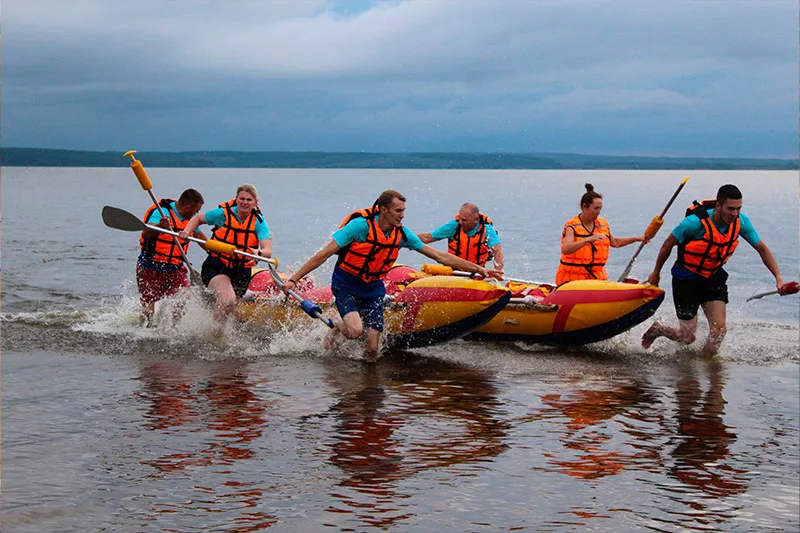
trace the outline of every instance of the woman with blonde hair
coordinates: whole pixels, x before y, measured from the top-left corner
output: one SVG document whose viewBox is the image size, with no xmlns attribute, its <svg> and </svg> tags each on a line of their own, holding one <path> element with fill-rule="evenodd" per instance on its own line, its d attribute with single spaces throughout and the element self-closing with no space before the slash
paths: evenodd
<svg viewBox="0 0 800 533">
<path fill-rule="evenodd" d="M 212 239 L 235 245 L 238 250 L 268 258 L 272 256 L 272 246 L 269 228 L 258 206 L 259 197 L 256 188 L 248 183 L 238 186 L 235 198 L 219 205 L 219 207 L 194 216 L 180 234 L 181 238 L 186 238 L 201 224 L 208 224 L 214 226 Z M 214 295 L 216 299 L 214 314 L 216 320 L 221 321 L 232 313 L 237 299 L 242 297 L 246 291 L 250 281 L 252 268 L 257 261 L 238 254 L 229 255 L 209 251 L 209 255 L 202 266 L 201 275 L 203 282 Z"/>
</svg>

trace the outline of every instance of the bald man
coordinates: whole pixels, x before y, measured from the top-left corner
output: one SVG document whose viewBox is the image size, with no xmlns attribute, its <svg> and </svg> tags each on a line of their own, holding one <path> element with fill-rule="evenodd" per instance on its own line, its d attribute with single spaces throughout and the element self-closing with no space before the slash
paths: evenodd
<svg viewBox="0 0 800 533">
<path fill-rule="evenodd" d="M 504 262 L 504 255 L 499 237 L 491 219 L 479 210 L 476 204 L 467 201 L 461 207 L 455 218 L 431 232 L 423 233 L 417 235 L 423 243 L 427 244 L 444 239 L 448 239 L 448 252 L 462 259 L 484 266 L 489 260 L 493 260 L 496 269 L 503 270 Z"/>
</svg>

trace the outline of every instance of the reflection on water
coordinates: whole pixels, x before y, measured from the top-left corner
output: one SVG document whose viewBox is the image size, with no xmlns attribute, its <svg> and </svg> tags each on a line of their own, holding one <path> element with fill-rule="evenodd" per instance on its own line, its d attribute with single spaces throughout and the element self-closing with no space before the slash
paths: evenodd
<svg viewBox="0 0 800 533">
<path fill-rule="evenodd" d="M 676 434 L 670 454 L 672 461 L 667 473 L 684 485 L 671 490 L 675 500 L 688 507 L 686 513 L 691 515 L 693 524 L 723 523 L 734 515 L 724 499 L 746 492 L 748 488 L 748 473 L 746 469 L 736 467 L 731 460 L 731 448 L 735 445 L 737 437 L 735 429 L 724 422 L 726 402 L 723 397 L 724 379 L 724 369 L 718 361 L 705 364 L 683 364 L 680 369 L 681 373 L 675 384 L 676 413 L 674 422 L 669 426 L 675 429 Z M 707 379 L 701 380 L 697 366 L 707 374 Z"/>
<path fill-rule="evenodd" d="M 279 531 L 563 531 L 597 530 L 710 531 L 798 530 L 798 381 L 795 370 L 748 375 L 724 364 L 680 355 L 673 364 L 650 366 L 594 354 L 591 358 L 550 351 L 531 355 L 527 373 L 513 375 L 407 353 L 393 354 L 372 365 L 334 357 L 265 358 L 220 361 L 148 356 L 109 358 L 43 355 L 35 360 L 3 354 L 3 531 L 258 531 L 270 528 Z M 47 383 L 47 393 L 13 384 Z M 85 379 L 91 367 L 103 380 Z"/>
<path fill-rule="evenodd" d="M 564 428 L 559 440 L 567 450 L 549 454 L 548 463 L 564 474 L 581 479 L 590 480 L 618 474 L 627 467 L 637 467 L 658 461 L 657 451 L 645 445 L 651 436 L 646 432 L 636 431 L 636 422 L 649 422 L 646 417 L 650 415 L 646 407 L 654 404 L 658 400 L 639 385 L 624 383 L 612 389 L 584 389 L 578 380 L 572 380 L 572 390 L 565 394 L 544 394 L 540 400 L 549 407 L 542 409 L 542 418 L 555 420 Z M 627 452 L 622 450 L 615 438 L 616 431 L 612 423 L 616 424 L 621 432 L 635 438 L 629 440 L 644 441 Z M 609 381 L 605 379 L 601 386 L 607 386 Z"/>
<path fill-rule="evenodd" d="M 399 482 L 423 471 L 466 464 L 475 465 L 498 455 L 507 448 L 502 441 L 509 426 L 501 420 L 502 410 L 489 376 L 479 371 L 419 360 L 416 367 L 393 368 L 392 376 L 382 376 L 380 366 L 365 367 L 356 375 L 329 374 L 327 381 L 338 390 L 336 395 L 341 398 L 327 412 L 307 419 L 309 424 L 332 421 L 329 461 L 340 469 L 345 476 L 329 495 L 337 502 L 329 508 L 329 512 L 350 515 L 362 526 L 385 528 L 412 517 L 407 506 L 400 503 L 414 496 L 398 489 Z M 475 475 L 465 471 L 466 477 Z"/>
<path fill-rule="evenodd" d="M 149 402 L 145 418 L 145 428 L 166 434 L 196 433 L 207 435 L 199 448 L 171 451 L 153 459 L 147 459 L 140 462 L 155 469 L 154 475 L 168 479 L 178 473 L 190 474 L 194 469 L 232 466 L 237 461 L 252 459 L 259 451 L 256 441 L 262 435 L 267 423 L 266 414 L 268 406 L 250 389 L 255 384 L 248 382 L 247 365 L 240 362 L 224 362 L 215 364 L 214 372 L 202 381 L 183 371 L 181 363 L 174 361 L 160 361 L 147 364 L 142 368 L 141 379 L 143 386 L 141 396 Z M 240 514 L 235 525 L 229 525 L 225 530 L 238 532 L 255 531 L 271 526 L 276 520 L 270 514 L 257 510 L 264 495 L 264 490 L 259 483 L 247 477 L 239 479 L 234 475 L 235 469 L 222 468 L 218 471 L 225 479 L 222 483 L 195 487 L 203 496 L 185 504 L 154 503 L 154 513 L 176 513 L 182 509 L 193 509 L 209 513 L 217 513 L 233 509 L 253 509 Z"/>
</svg>

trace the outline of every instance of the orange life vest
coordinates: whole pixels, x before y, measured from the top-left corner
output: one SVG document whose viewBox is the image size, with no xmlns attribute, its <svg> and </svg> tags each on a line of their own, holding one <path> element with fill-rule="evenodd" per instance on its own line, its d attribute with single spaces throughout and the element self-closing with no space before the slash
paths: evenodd
<svg viewBox="0 0 800 533">
<path fill-rule="evenodd" d="M 556 277 L 556 284 L 560 285 L 568 281 L 587 279 L 594 279 L 607 280 L 608 276 L 604 267 L 609 257 L 610 243 L 610 230 L 607 220 L 600 216 L 595 220 L 593 229 L 590 233 L 577 215 L 566 222 L 562 235 L 561 243 L 563 244 L 567 229 L 571 227 L 574 231 L 575 241 L 584 240 L 594 234 L 604 234 L 607 238 L 583 246 L 571 254 L 562 255 Z"/>
<path fill-rule="evenodd" d="M 255 208 L 245 220 L 240 222 L 234 213 L 232 209 L 236 204 L 235 198 L 218 206 L 225 210 L 225 221 L 223 225 L 213 228 L 213 239 L 235 245 L 238 250 L 249 253 L 249 248 L 257 248 L 259 244 L 255 229 L 257 222 L 263 221 L 261 211 Z M 218 258 L 227 268 L 250 268 L 258 264 L 255 260 L 238 255 L 229 255 L 216 252 L 209 252 L 212 256 Z"/>
<path fill-rule="evenodd" d="M 738 217 L 733 221 L 725 233 L 720 232 L 707 210 L 712 209 L 716 206 L 716 200 L 705 200 L 701 202 L 695 201 L 686 209 L 686 216 L 696 216 L 700 219 L 705 231 L 703 236 L 698 240 L 692 240 L 678 247 L 678 261 L 684 265 L 688 270 L 705 278 L 709 278 L 719 270 L 727 261 L 738 246 L 738 239 L 740 232 L 740 221 Z"/>
<path fill-rule="evenodd" d="M 145 239 L 143 231 L 140 237 L 140 247 L 146 256 L 150 257 L 155 262 L 175 264 L 183 263 L 180 249 L 176 246 L 174 237 L 168 234 L 162 233 L 158 233 L 155 238 Z M 169 198 L 165 198 L 158 201 L 158 204 L 169 218 L 170 224 L 173 231 L 178 232 L 185 228 L 189 220 L 180 220 L 178 216 L 170 207 L 175 200 Z M 155 204 L 148 209 L 143 218 L 143 222 L 147 223 L 151 215 L 158 209 Z M 188 240 L 182 244 L 184 254 L 188 250 L 189 244 Z"/>
<path fill-rule="evenodd" d="M 478 231 L 471 237 L 458 225 L 455 235 L 448 239 L 448 252 L 453 255 L 476 264 L 483 266 L 494 257 L 487 243 L 487 236 L 486 225 L 493 225 L 492 220 L 483 213 L 479 213 Z M 455 220 L 460 220 L 459 215 L 455 215 Z"/>
<path fill-rule="evenodd" d="M 376 218 L 378 213 L 377 205 L 373 207 L 352 212 L 345 218 L 339 227 L 343 227 L 352 220 L 359 218 L 366 218 L 369 228 L 367 240 L 363 242 L 353 242 L 338 251 L 339 257 L 336 266 L 368 283 L 384 279 L 398 257 L 403 235 L 402 229 L 393 227 L 389 235 L 385 235 L 379 226 Z"/>
</svg>

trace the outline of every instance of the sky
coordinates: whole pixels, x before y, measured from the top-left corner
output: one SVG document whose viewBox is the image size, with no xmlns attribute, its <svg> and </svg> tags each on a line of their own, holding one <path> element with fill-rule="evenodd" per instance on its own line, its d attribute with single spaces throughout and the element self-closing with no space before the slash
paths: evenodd
<svg viewBox="0 0 800 533">
<path fill-rule="evenodd" d="M 0 138 L 1 146 L 91 150 L 190 151 L 195 150 L 296 151 L 573 153 L 619 155 L 797 158 L 799 142 L 798 4 L 797 0 L 432 0 L 354 1 L 304 0 L 4 0 L 0 14 L 1 47 Z"/>
</svg>

